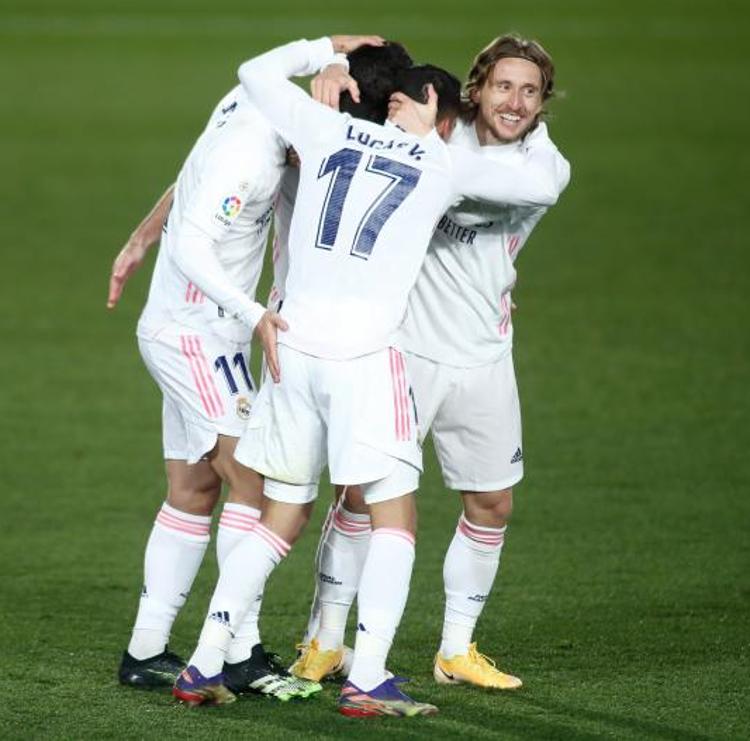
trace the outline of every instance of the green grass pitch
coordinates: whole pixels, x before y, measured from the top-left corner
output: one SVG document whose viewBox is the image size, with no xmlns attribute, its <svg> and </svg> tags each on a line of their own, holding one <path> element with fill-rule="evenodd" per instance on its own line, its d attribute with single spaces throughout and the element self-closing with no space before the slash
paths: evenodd
<svg viewBox="0 0 750 741">
<path fill-rule="evenodd" d="M 642 739 L 738 739 L 750 737 L 748 646 L 750 642 L 750 262 L 747 237 L 750 110 L 750 10 L 740 0 L 693 0 L 446 2 L 312 3 L 184 0 L 0 0 L 1 334 L 0 738 L 365 738 Z M 497 586 L 478 628 L 480 647 L 526 681 L 516 695 L 437 687 L 430 675 L 442 619 L 441 563 L 458 513 L 457 496 L 443 490 L 431 451 L 419 501 L 421 522 L 412 592 L 392 654 L 392 668 L 411 677 L 415 696 L 438 704 L 442 714 L 428 720 L 358 722 L 335 714 L 336 685 L 311 702 L 283 706 L 249 698 L 225 709 L 190 711 L 163 695 L 132 692 L 117 686 L 114 673 L 137 607 L 143 546 L 162 493 L 158 394 L 138 356 L 133 333 L 151 268 L 136 276 L 114 314 L 103 309 L 110 262 L 133 226 L 175 173 L 213 105 L 232 84 L 239 61 L 279 42 L 337 32 L 375 32 L 404 41 L 416 55 L 464 75 L 474 52 L 495 35 L 511 29 L 540 38 L 555 57 L 562 96 L 552 105 L 551 133 L 572 164 L 572 185 L 535 233 L 519 261 L 515 355 L 523 405 L 527 477 L 520 487 Z M 267 645 L 289 658 L 304 626 L 312 586 L 311 561 L 324 502 L 320 500 L 315 524 L 269 583 L 262 625 Z M 194 644 L 216 572 L 211 555 L 175 628 L 172 647 L 187 654 Z"/>
</svg>

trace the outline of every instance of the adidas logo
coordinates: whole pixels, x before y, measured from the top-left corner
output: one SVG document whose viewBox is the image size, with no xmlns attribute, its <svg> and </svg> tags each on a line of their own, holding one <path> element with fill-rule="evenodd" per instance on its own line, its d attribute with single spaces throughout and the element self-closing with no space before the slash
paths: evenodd
<svg viewBox="0 0 750 741">
<path fill-rule="evenodd" d="M 209 619 L 213 620 L 219 623 L 228 627 L 230 623 L 230 617 L 228 611 L 217 611 L 209 615 Z"/>
<path fill-rule="evenodd" d="M 511 464 L 517 463 L 522 461 L 523 459 L 522 449 L 519 447 L 513 455 L 510 461 Z"/>
</svg>

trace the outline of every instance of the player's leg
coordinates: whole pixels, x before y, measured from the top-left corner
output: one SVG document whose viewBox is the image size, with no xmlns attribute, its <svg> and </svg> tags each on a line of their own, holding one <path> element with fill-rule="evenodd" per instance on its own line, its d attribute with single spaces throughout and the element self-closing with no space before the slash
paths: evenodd
<svg viewBox="0 0 750 741">
<path fill-rule="evenodd" d="M 360 487 L 348 487 L 329 529 L 324 529 L 318 549 L 316 595 L 306 635 L 317 638 L 317 649 L 334 652 L 342 647 L 347 616 L 355 595 L 369 542 L 370 523 L 369 512 Z M 423 438 L 426 433 L 450 382 L 436 374 L 437 364 L 419 357 L 406 354 L 402 356 L 406 363 L 417 412 L 414 419 Z M 320 658 L 305 646 L 305 654 L 309 654 L 307 670 L 319 672 L 331 666 L 340 666 L 341 658 L 332 653 Z M 327 606 L 323 615 L 323 602 Z M 408 398 L 410 392 L 404 387 Z"/>
<path fill-rule="evenodd" d="M 342 714 L 355 717 L 383 715 L 406 716 L 435 714 L 436 706 L 415 701 L 400 689 L 401 678 L 393 677 L 386 669 L 387 658 L 407 601 L 415 553 L 416 513 L 415 497 L 413 493 L 402 494 L 386 499 L 407 487 L 413 488 L 419 473 L 409 464 L 398 461 L 394 471 L 385 479 L 364 486 L 364 492 L 370 503 L 373 530 L 358 592 L 358 627 L 351 670 L 339 698 L 339 710 Z"/>
<path fill-rule="evenodd" d="M 169 486 L 167 500 L 160 510 L 146 551 L 144 588 L 130 650 L 124 655 L 120 673 L 121 681 L 130 684 L 144 684 L 145 661 L 159 661 L 158 655 L 149 656 L 168 635 L 177 613 L 187 597 L 209 541 L 210 516 L 220 494 L 222 471 L 217 472 L 206 459 L 219 447 L 217 441 L 221 435 L 240 435 L 248 402 L 254 393 L 247 373 L 231 379 L 222 371 L 227 364 L 214 361 L 224 356 L 236 358 L 241 348 L 209 333 L 186 335 L 183 326 L 164 326 L 157 339 L 139 339 L 139 347 L 144 362 L 163 394 L 163 443 Z M 167 671 L 153 677 L 156 684 L 170 684 Z"/>
<path fill-rule="evenodd" d="M 299 656 L 290 669 L 294 675 L 318 681 L 346 669 L 347 650 L 343 649 L 344 637 L 349 611 L 356 595 L 369 544 L 370 532 L 370 515 L 360 487 L 339 487 L 335 488 L 337 495 L 321 534 L 316 555 L 316 590 L 307 631 L 307 639 L 299 648 Z"/>
<path fill-rule="evenodd" d="M 192 704 L 207 702 L 220 704 L 234 700 L 234 695 L 225 688 L 226 679 L 223 673 L 229 647 L 234 633 L 241 624 L 250 605 L 262 594 L 268 577 L 287 554 L 308 521 L 316 485 L 291 488 L 291 495 L 302 501 L 293 503 L 268 499 L 264 502 L 261 520 L 252 531 L 235 546 L 224 562 L 196 648 L 189 661 L 188 667 L 177 680 L 173 693 L 179 699 Z M 274 671 L 251 681 L 251 689 L 285 700 L 297 695 L 294 684 Z M 267 479 L 265 489 L 273 496 L 291 498 L 289 486 Z"/>
<path fill-rule="evenodd" d="M 188 595 L 209 543 L 210 516 L 220 493 L 221 481 L 206 461 L 200 461 L 191 465 L 185 460 L 174 458 L 166 461 L 168 488 L 167 497 L 157 514 L 145 551 L 143 587 L 136 619 L 127 651 L 123 655 L 119 671 L 120 682 L 135 687 L 168 687 L 185 664 L 182 659 L 168 651 L 167 644 L 173 623 Z M 165 455 L 186 457 L 184 427 L 179 411 L 170 398 L 165 397 L 163 419 L 164 429 Z"/>
<path fill-rule="evenodd" d="M 509 356 L 494 365 L 461 371 L 454 389 L 435 418 L 432 430 L 436 449 L 447 485 L 461 491 L 464 508 L 444 561 L 445 614 L 440 648 L 435 661 L 434 674 L 437 681 L 443 683 L 463 682 L 496 689 L 513 689 L 522 685 L 520 680 L 496 669 L 493 663 L 477 651 L 473 636 L 475 627 L 491 593 L 498 569 L 507 527 L 512 511 L 512 488 L 523 476 L 520 413 L 512 361 Z"/>
<path fill-rule="evenodd" d="M 434 706 L 414 701 L 399 689 L 398 680 L 385 671 L 387 657 L 405 606 L 413 567 L 416 524 L 415 496 L 422 462 L 417 433 L 416 413 L 410 392 L 409 379 L 402 354 L 390 349 L 358 359 L 341 368 L 342 377 L 335 385 L 336 393 L 332 394 L 328 441 L 329 466 L 333 483 L 345 484 L 361 481 L 363 496 L 371 511 L 372 532 L 358 590 L 358 627 L 351 672 L 341 691 L 339 709 L 342 714 L 354 716 L 431 714 L 437 711 Z"/>
<path fill-rule="evenodd" d="M 176 696 L 189 702 L 227 701 L 222 670 L 233 633 L 238 629 L 251 605 L 261 595 L 268 576 L 287 553 L 307 522 L 312 503 L 317 493 L 317 480 L 325 460 L 321 455 L 324 450 L 325 430 L 307 390 L 309 386 L 307 357 L 281 346 L 280 353 L 285 373 L 284 384 L 264 383 L 249 421 L 235 452 L 237 461 L 256 471 L 278 471 L 292 479 L 302 479 L 312 483 L 288 484 L 266 477 L 262 519 L 234 548 L 225 559 L 197 648 L 190 660 L 189 671 L 179 678 L 173 691 Z M 275 681 L 257 689 L 274 693 L 278 687 Z"/>
<path fill-rule="evenodd" d="M 260 518 L 263 487 L 263 479 L 258 473 L 236 461 L 234 454 L 238 438 L 219 434 L 216 446 L 210 457 L 211 466 L 228 486 L 227 500 L 222 510 L 217 533 L 217 559 L 220 571 L 229 554 L 256 526 Z M 230 665 L 250 660 L 254 647 L 261 643 L 258 625 L 259 615 L 262 603 L 262 594 L 251 606 L 242 624 L 238 627 L 228 653 L 227 660 Z"/>
</svg>

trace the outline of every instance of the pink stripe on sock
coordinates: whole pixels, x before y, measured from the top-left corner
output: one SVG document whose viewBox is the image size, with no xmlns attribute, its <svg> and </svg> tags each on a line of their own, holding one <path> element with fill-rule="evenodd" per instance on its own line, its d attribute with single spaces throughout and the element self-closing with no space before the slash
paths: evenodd
<svg viewBox="0 0 750 741">
<path fill-rule="evenodd" d="M 283 557 L 287 555 L 291 548 L 289 544 L 262 524 L 258 523 L 254 529 L 254 533 L 266 541 L 279 555 Z"/>
<path fill-rule="evenodd" d="M 221 515 L 219 525 L 221 527 L 248 532 L 254 529 L 258 522 L 259 517 L 228 511 L 224 511 Z"/>
<path fill-rule="evenodd" d="M 207 536 L 209 533 L 209 523 L 203 524 L 183 519 L 168 512 L 162 508 L 157 515 L 156 522 L 169 529 L 188 533 L 193 535 L 202 536 Z"/>
<path fill-rule="evenodd" d="M 182 353 L 187 360 L 195 386 L 207 415 L 211 417 L 217 416 L 211 400 L 207 392 L 207 390 L 200 368 L 195 361 L 193 355 L 187 336 L 183 335 L 180 337 Z"/>
<path fill-rule="evenodd" d="M 466 537 L 476 542 L 497 547 L 502 545 L 504 541 L 505 529 L 484 528 L 474 525 L 466 520 L 462 514 L 458 523 L 458 530 Z"/>
<path fill-rule="evenodd" d="M 415 536 L 410 532 L 404 529 L 396 528 L 378 528 L 373 531 L 373 537 L 380 535 L 384 535 L 398 537 L 408 542 L 413 546 L 415 545 Z"/>
<path fill-rule="evenodd" d="M 371 529 L 369 520 L 363 522 L 349 518 L 339 510 L 334 513 L 333 523 L 333 527 L 340 532 L 351 535 L 356 535 L 368 533 Z"/>
</svg>

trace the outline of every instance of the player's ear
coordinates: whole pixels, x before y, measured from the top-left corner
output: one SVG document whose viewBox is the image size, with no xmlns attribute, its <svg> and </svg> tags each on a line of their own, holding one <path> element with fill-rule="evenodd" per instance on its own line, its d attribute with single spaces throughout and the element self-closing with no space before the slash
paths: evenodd
<svg viewBox="0 0 750 741">
<path fill-rule="evenodd" d="M 436 123 L 436 129 L 439 136 L 445 141 L 449 139 L 455 127 L 456 122 L 456 118 L 452 116 L 448 116 Z"/>
</svg>

